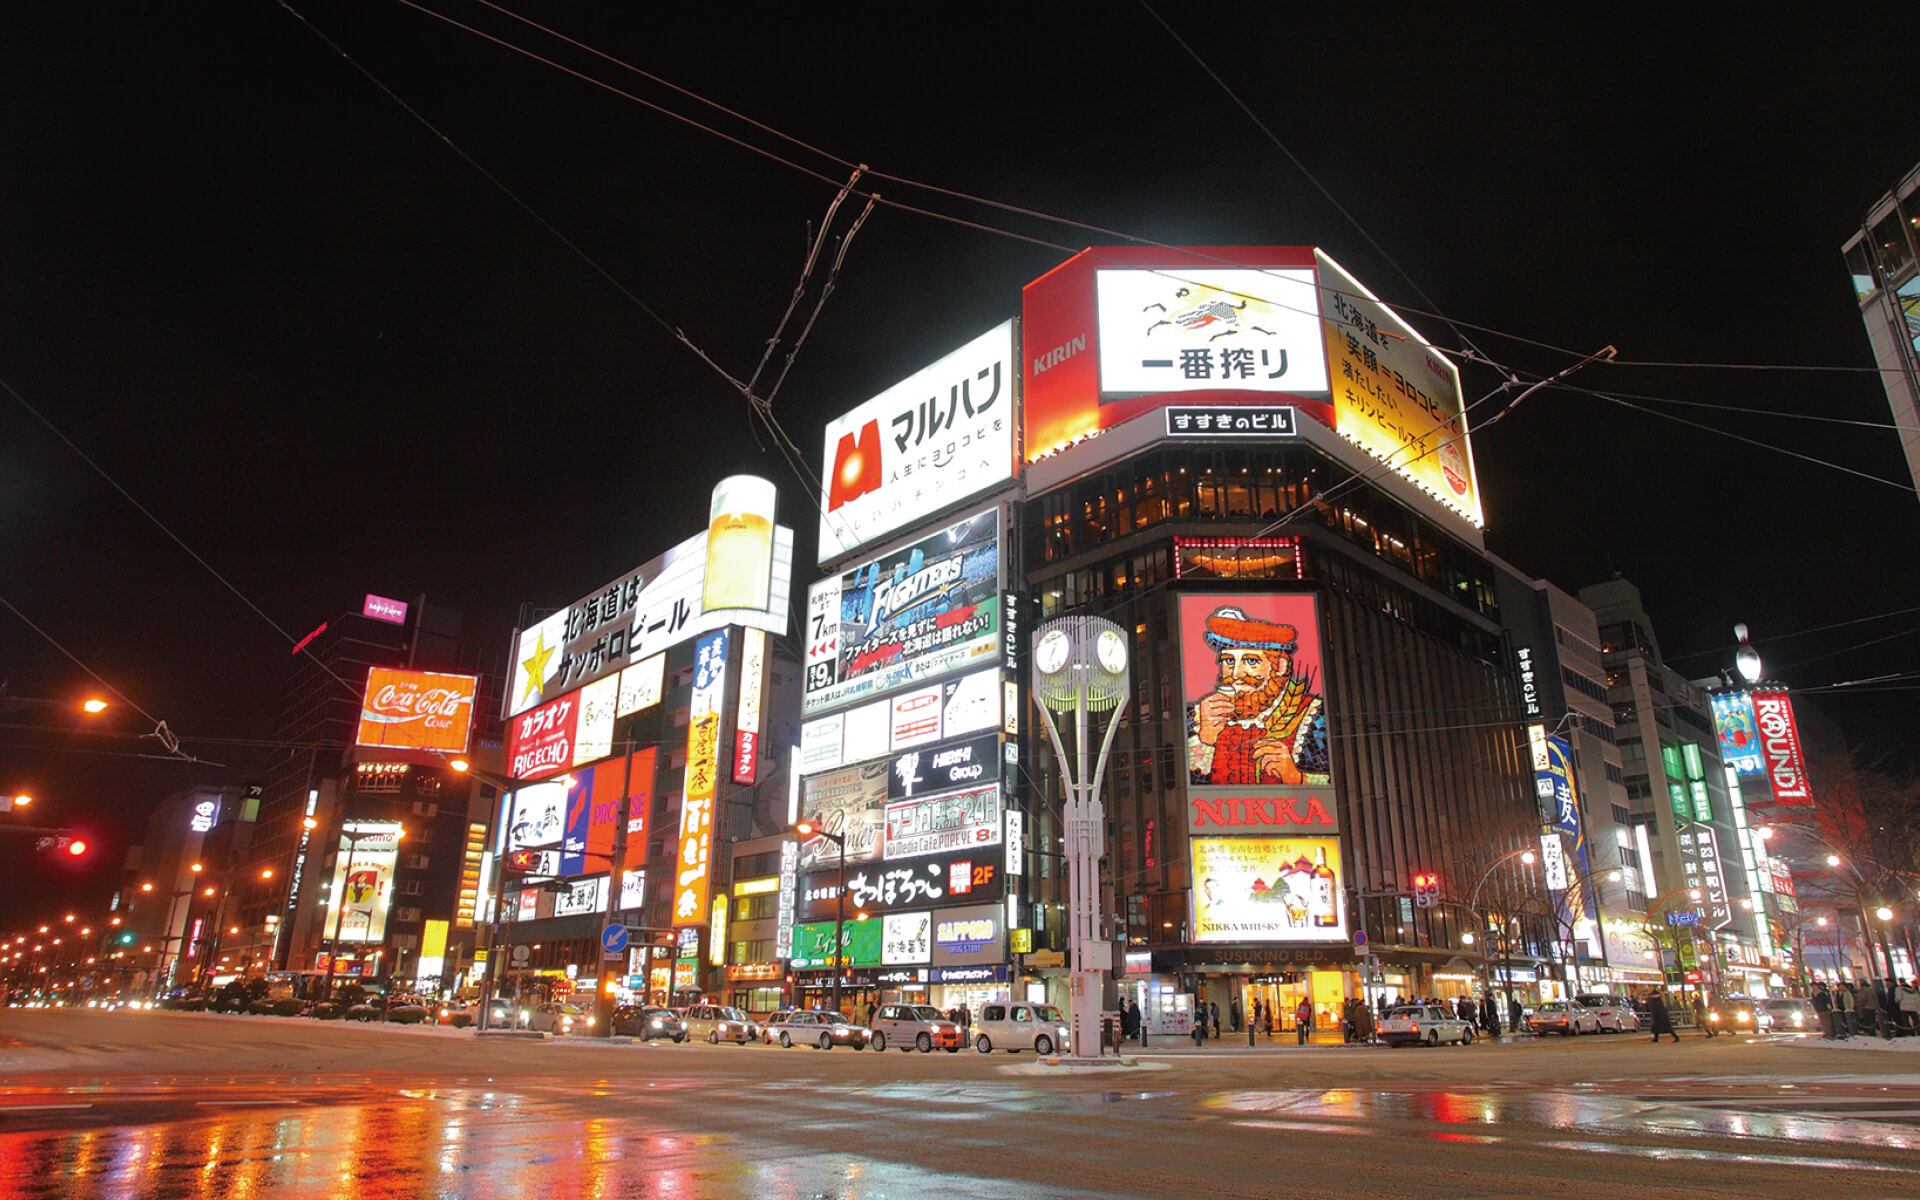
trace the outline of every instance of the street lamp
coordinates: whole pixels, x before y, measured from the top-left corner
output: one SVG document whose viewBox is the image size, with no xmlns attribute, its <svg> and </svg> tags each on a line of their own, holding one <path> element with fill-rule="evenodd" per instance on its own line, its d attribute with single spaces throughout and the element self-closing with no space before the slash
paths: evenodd
<svg viewBox="0 0 1920 1200">
<path fill-rule="evenodd" d="M 801 821 L 794 826 L 794 833 L 804 841 L 816 837 L 826 838 L 836 846 L 838 854 L 838 885 L 836 891 L 837 902 L 833 959 L 832 1003 L 836 1014 L 841 1016 L 841 987 L 843 971 L 842 954 L 846 884 L 845 868 L 846 860 L 846 844 L 844 835 L 830 832 L 808 821 Z"/>
<path fill-rule="evenodd" d="M 1531 866 L 1537 859 L 1532 848 L 1524 848 L 1500 856 L 1489 864 L 1470 891 L 1468 905 L 1473 920 L 1476 924 L 1480 918 L 1479 897 L 1482 887 L 1502 864 L 1517 858 L 1525 865 Z M 1513 1001 L 1512 989 L 1511 938 L 1510 934 L 1503 942 L 1505 971 L 1504 987 L 1510 1008 Z M 1483 973 L 1487 966 L 1486 956 L 1482 954 Z"/>
</svg>

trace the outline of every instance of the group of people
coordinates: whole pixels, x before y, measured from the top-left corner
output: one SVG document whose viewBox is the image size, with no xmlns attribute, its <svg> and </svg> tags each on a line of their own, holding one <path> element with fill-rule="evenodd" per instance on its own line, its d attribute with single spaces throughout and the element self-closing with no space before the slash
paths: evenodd
<svg viewBox="0 0 1920 1200">
<path fill-rule="evenodd" d="M 1897 1034 L 1920 1034 L 1920 990 L 1911 979 L 1892 983 L 1883 980 L 1869 981 L 1854 980 L 1829 985 L 1823 981 L 1816 982 L 1810 999 L 1821 1021 L 1823 1037 L 1829 1040 L 1844 1040 L 1853 1036 L 1877 1036 L 1890 1039 Z"/>
</svg>

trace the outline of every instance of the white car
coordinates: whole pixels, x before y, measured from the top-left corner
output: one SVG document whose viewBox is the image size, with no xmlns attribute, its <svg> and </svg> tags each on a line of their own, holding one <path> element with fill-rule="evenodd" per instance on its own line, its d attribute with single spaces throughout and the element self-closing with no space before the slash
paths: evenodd
<svg viewBox="0 0 1920 1200">
<path fill-rule="evenodd" d="M 1052 1005 L 1017 1002 L 985 1004 L 974 1027 L 974 1048 L 984 1054 L 999 1049 L 1015 1054 L 1030 1049 L 1044 1057 L 1069 1049 L 1069 1028 L 1059 1010 Z"/>
<path fill-rule="evenodd" d="M 534 1008 L 527 1022 L 527 1027 L 533 1030 L 558 1034 L 584 1034 L 593 1026 L 594 1018 L 590 1012 L 578 1006 L 559 1003 L 544 1003 Z"/>
<path fill-rule="evenodd" d="M 1529 1030 L 1537 1035 L 1557 1033 L 1567 1036 L 1601 1032 L 1600 1019 L 1594 1011 L 1576 1002 L 1556 1001 L 1542 1004 L 1525 1018 Z"/>
<path fill-rule="evenodd" d="M 1639 1028 L 1638 1012 L 1624 998 L 1601 994 L 1589 994 L 1575 997 L 1577 1003 L 1595 1014 L 1599 1032 L 1637 1032 Z"/>
<path fill-rule="evenodd" d="M 1454 1042 L 1464 1046 L 1472 1043 L 1475 1034 L 1473 1025 L 1460 1019 L 1454 1011 L 1442 1007 L 1421 1005 L 1391 1008 L 1377 1023 L 1376 1032 L 1379 1039 L 1391 1046 L 1418 1044 L 1436 1046 L 1444 1042 Z"/>
<path fill-rule="evenodd" d="M 1810 1001 L 1802 998 L 1776 998 L 1762 1001 L 1759 1006 L 1769 1017 L 1771 1030 L 1777 1033 L 1798 1032 L 1821 1029 L 1821 1023 Z"/>
</svg>

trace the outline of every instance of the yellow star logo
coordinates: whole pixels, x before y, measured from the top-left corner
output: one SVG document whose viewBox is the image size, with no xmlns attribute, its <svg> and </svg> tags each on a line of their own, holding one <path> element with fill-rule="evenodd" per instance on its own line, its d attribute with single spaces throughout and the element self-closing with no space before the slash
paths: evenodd
<svg viewBox="0 0 1920 1200">
<path fill-rule="evenodd" d="M 521 664 L 528 674 L 528 683 L 521 700 L 526 700 L 528 695 L 538 696 L 542 688 L 547 663 L 557 648 L 544 647 L 544 634 L 540 633 L 536 639 L 536 646 L 532 655 Z"/>
</svg>

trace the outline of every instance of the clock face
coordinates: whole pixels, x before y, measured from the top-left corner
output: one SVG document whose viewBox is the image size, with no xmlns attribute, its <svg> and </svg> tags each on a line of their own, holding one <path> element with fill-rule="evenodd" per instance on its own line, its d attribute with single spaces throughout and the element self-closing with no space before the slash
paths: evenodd
<svg viewBox="0 0 1920 1200">
<path fill-rule="evenodd" d="M 1105 670 L 1111 674 L 1119 674 L 1125 669 L 1127 662 L 1127 652 L 1124 637 L 1112 630 L 1105 630 L 1098 636 L 1096 648 L 1098 659 Z"/>
<path fill-rule="evenodd" d="M 1066 633 L 1058 629 L 1044 635 L 1037 646 L 1035 654 L 1036 665 L 1041 673 L 1050 675 L 1058 672 L 1066 665 L 1070 652 L 1070 641 Z"/>
</svg>

